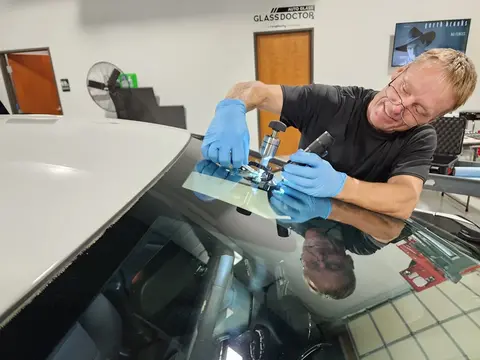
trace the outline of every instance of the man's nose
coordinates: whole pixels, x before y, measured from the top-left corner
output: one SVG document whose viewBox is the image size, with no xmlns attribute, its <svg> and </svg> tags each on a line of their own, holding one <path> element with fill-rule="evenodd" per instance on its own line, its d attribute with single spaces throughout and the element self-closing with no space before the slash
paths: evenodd
<svg viewBox="0 0 480 360">
<path fill-rule="evenodd" d="M 392 104 L 392 114 L 395 115 L 401 115 L 404 110 L 404 106 L 401 104 Z"/>
</svg>

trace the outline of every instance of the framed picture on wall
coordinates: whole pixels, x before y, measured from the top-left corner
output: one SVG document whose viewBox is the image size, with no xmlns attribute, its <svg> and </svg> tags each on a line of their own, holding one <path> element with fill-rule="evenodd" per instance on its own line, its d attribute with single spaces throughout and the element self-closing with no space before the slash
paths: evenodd
<svg viewBox="0 0 480 360">
<path fill-rule="evenodd" d="M 403 23 L 397 23 L 395 32 L 391 66 L 396 67 L 406 65 L 412 61 L 422 53 L 430 49 L 437 48 L 451 48 L 459 51 L 466 52 L 467 44 L 471 21 L 471 19 L 455 19 L 451 20 L 445 20 L 427 21 Z"/>
</svg>

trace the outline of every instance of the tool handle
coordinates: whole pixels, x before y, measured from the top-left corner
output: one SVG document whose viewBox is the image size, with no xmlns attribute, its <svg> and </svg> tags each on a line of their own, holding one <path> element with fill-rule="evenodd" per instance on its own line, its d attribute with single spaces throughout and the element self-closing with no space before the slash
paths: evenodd
<svg viewBox="0 0 480 360">
<path fill-rule="evenodd" d="M 328 131 L 325 131 L 323 134 L 318 137 L 309 145 L 303 150 L 306 152 L 314 152 L 318 154 L 322 157 L 325 156 L 326 153 L 329 147 L 334 143 L 335 139 L 330 135 Z M 301 166 L 305 166 L 304 164 L 300 164 L 293 162 L 289 160 L 286 164 L 293 164 Z"/>
<path fill-rule="evenodd" d="M 334 142 L 335 141 L 333 137 L 327 132 L 329 131 L 325 131 L 325 132 L 312 142 L 304 151 L 307 152 L 314 152 L 322 156 L 326 151 Z"/>
<path fill-rule="evenodd" d="M 269 127 L 273 130 L 279 132 L 285 132 L 287 128 L 287 127 L 284 123 L 280 121 L 274 121 L 276 120 L 269 122 Z"/>
</svg>

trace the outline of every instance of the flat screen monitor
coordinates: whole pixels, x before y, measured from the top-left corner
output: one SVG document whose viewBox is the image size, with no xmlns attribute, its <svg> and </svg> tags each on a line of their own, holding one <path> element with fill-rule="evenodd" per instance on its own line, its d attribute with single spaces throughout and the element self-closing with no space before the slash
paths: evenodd
<svg viewBox="0 0 480 360">
<path fill-rule="evenodd" d="M 400 23 L 396 24 L 391 66 L 396 67 L 406 65 L 412 61 L 422 53 L 430 49 L 437 48 L 451 48 L 465 53 L 466 51 L 468 37 L 471 23 L 471 19 L 455 19 L 451 20 L 426 21 L 420 22 Z"/>
</svg>

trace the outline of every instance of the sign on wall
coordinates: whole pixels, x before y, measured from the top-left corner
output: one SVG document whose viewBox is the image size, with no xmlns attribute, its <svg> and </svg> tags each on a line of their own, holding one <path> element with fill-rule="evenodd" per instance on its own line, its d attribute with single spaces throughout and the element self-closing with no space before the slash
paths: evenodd
<svg viewBox="0 0 480 360">
<path fill-rule="evenodd" d="M 137 75 L 136 73 L 123 73 L 118 77 L 117 81 L 118 85 L 123 88 L 138 88 L 138 84 Z"/>
<path fill-rule="evenodd" d="M 315 17 L 315 5 L 295 5 L 284 7 L 272 8 L 269 13 L 255 14 L 253 17 L 254 22 L 258 24 L 262 24 L 267 27 L 296 27 L 312 23 Z"/>
<path fill-rule="evenodd" d="M 62 79 L 60 80 L 62 91 L 65 92 L 70 92 L 70 87 L 69 80 L 67 79 Z"/>
</svg>

